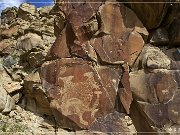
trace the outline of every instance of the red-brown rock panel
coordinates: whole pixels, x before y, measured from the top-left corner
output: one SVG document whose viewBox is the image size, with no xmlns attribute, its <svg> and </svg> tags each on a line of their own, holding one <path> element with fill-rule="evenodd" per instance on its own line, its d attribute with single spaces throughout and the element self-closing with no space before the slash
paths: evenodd
<svg viewBox="0 0 180 135">
<path fill-rule="evenodd" d="M 75 9 L 79 6 L 85 4 L 85 3 L 90 5 L 92 9 L 97 9 L 101 4 L 101 2 L 105 1 L 103 0 L 84 0 L 80 1 L 76 0 L 55 0 L 56 5 L 58 5 L 63 12 L 68 16 L 72 11 L 74 9 Z"/>
<path fill-rule="evenodd" d="M 125 61 L 129 63 L 129 65 L 132 65 L 138 56 L 140 52 L 144 45 L 144 42 L 142 36 L 138 33 L 144 33 L 148 34 L 146 30 L 135 14 L 129 9 L 123 5 L 121 4 L 105 4 L 100 7 L 98 12 L 101 22 L 101 26 L 99 30 L 94 34 L 97 35 L 90 40 L 90 45 L 95 49 L 101 60 L 102 61 L 107 63 L 116 64 L 120 62 Z M 128 17 L 127 14 L 131 16 L 132 17 Z"/>
<path fill-rule="evenodd" d="M 120 83 L 118 92 L 119 94 L 120 100 L 123 106 L 126 111 L 127 114 L 131 113 L 130 112 L 130 106 L 132 102 L 133 98 L 132 97 L 132 93 L 130 85 L 130 80 L 129 71 L 129 67 L 127 63 L 126 63 L 124 64 L 123 65 L 123 74 L 122 74 Z"/>
<path fill-rule="evenodd" d="M 68 23 L 64 29 L 63 29 L 61 33 L 56 39 L 54 43 L 49 52 L 49 56 L 50 55 L 54 58 L 64 58 L 72 56 L 70 54 L 70 49 L 69 51 L 71 44 L 73 44 L 75 37 L 75 36 L 70 25 Z"/>
<path fill-rule="evenodd" d="M 78 6 L 73 9 L 68 17 L 68 19 L 70 22 L 74 31 L 78 41 L 81 42 L 82 42 L 86 41 L 92 37 L 94 33 L 98 30 L 98 22 L 96 17 L 96 13 L 98 9 L 98 5 L 100 6 L 99 2 L 98 4 L 97 2 L 95 7 L 94 5 L 96 4 L 86 2 L 88 3 L 83 3 L 78 5 Z"/>
<path fill-rule="evenodd" d="M 103 86 L 107 91 L 108 94 L 110 98 L 112 103 L 113 103 L 117 102 L 115 100 L 115 98 L 119 89 L 119 82 L 120 82 L 122 77 L 121 77 L 123 73 L 122 67 L 118 66 L 120 67 L 114 66 L 110 67 L 104 66 L 99 66 L 101 67 L 97 67 L 97 72 L 102 82 Z"/>
<path fill-rule="evenodd" d="M 133 11 L 122 4 L 115 4 L 107 3 L 105 4 L 104 4 L 100 7 L 98 12 L 101 22 L 101 27 L 99 31 L 107 34 L 117 34 L 121 36 L 124 34 L 124 36 L 129 35 L 127 34 L 131 32 L 134 30 L 147 36 L 148 34 L 148 33 L 146 29 Z"/>
<path fill-rule="evenodd" d="M 50 102 L 50 106 L 52 109 L 55 116 L 56 120 L 62 127 L 67 128 L 88 128 L 91 124 L 97 117 L 101 117 L 109 113 L 114 111 L 114 102 L 112 102 L 115 98 L 116 91 L 112 89 L 112 86 L 108 88 L 107 85 L 109 77 L 113 71 L 109 70 L 100 72 L 95 69 L 90 62 L 81 59 L 75 58 L 67 58 L 65 59 L 61 59 L 54 61 L 48 62 L 43 65 L 41 70 L 41 74 L 42 84 L 49 98 Z M 100 77 L 106 73 L 107 77 Z M 101 73 L 106 72 L 103 74 Z"/>
</svg>

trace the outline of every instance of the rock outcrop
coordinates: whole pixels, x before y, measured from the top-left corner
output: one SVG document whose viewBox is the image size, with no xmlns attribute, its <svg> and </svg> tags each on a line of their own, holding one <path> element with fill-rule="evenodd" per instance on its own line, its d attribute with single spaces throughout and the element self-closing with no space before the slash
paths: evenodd
<svg viewBox="0 0 180 135">
<path fill-rule="evenodd" d="M 8 8 L 2 12 L 1 19 L 2 20 L 1 25 L 0 41 L 1 71 L 1 88 L 2 94 L 0 102 L 1 102 L 1 111 L 5 113 L 10 112 L 15 104 L 16 103 L 22 102 L 24 107 L 34 112 L 41 112 L 44 114 L 51 114 L 48 102 L 41 85 L 41 81 L 39 75 L 38 70 L 41 66 L 47 59 L 47 54 L 50 48 L 55 41 L 54 28 L 54 19 L 57 15 L 52 15 L 49 13 L 52 9 L 52 7 L 37 8 L 33 5 L 27 3 L 23 3 L 19 8 L 11 7 L 13 8 Z"/>
<path fill-rule="evenodd" d="M 180 15 L 179 4 L 164 0 L 145 2 L 141 0 L 137 1 L 131 0 L 129 2 L 112 0 L 83 0 L 81 3 L 73 0 L 56 0 L 53 6 L 37 8 L 33 5 L 24 2 L 18 9 L 14 7 L 5 9 L 2 13 L 1 17 L 0 34 L 0 110 L 3 119 L 5 113 L 12 119 L 22 119 L 22 122 L 26 121 L 30 125 L 29 130 L 36 130 L 40 132 L 45 128 L 44 132 L 61 132 L 65 134 L 70 131 L 76 134 L 92 134 L 96 133 L 105 134 L 117 134 L 121 133 L 126 134 L 136 134 L 138 132 L 159 134 L 157 133 L 175 133 L 179 132 L 180 126 L 180 119 L 179 115 L 180 111 L 180 91 L 180 44 L 179 19 Z M 27 120 L 28 111 L 34 113 L 32 118 Z M 37 117 L 36 125 L 30 123 Z"/>
</svg>

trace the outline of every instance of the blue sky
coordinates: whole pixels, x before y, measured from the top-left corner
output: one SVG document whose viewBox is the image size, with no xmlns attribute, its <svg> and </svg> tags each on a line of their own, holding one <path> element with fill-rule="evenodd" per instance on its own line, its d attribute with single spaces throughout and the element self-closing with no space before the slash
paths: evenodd
<svg viewBox="0 0 180 135">
<path fill-rule="evenodd" d="M 50 5 L 53 3 L 53 0 L 0 0 L 0 12 L 7 7 L 11 7 L 14 6 L 18 7 L 21 3 L 26 2 L 36 5 L 36 7 L 38 7 Z"/>
</svg>

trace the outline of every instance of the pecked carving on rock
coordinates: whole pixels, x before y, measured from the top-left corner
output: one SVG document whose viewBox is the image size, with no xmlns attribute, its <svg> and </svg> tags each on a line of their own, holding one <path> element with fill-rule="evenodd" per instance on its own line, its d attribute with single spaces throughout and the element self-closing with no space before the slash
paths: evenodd
<svg viewBox="0 0 180 135">
<path fill-rule="evenodd" d="M 102 82 L 98 71 L 94 68 L 90 62 L 84 61 L 81 59 L 77 59 L 68 58 L 64 59 L 57 60 L 43 64 L 41 74 L 42 84 L 48 96 L 51 100 L 50 105 L 53 110 L 54 110 L 55 114 L 54 114 L 57 121 L 61 124 L 61 118 L 56 111 L 67 117 L 71 120 L 75 122 L 80 128 L 88 128 L 95 119 L 97 117 L 103 116 L 114 110 L 115 98 L 116 94 L 112 94 L 117 92 L 116 91 L 107 87 L 105 81 Z M 67 128 L 73 128 L 66 123 L 66 125 L 60 125 Z M 50 72 L 51 76 L 48 76 Z"/>
<path fill-rule="evenodd" d="M 60 33 L 50 50 L 49 53 L 55 60 L 44 63 L 41 69 L 41 75 L 42 85 L 46 92 L 48 98 L 50 102 L 50 106 L 57 122 L 60 127 L 74 129 L 85 128 L 89 129 L 93 122 L 97 119 L 115 111 L 117 105 L 119 108 L 120 101 L 122 105 L 121 109 L 125 113 L 130 113 L 130 107 L 132 100 L 132 95 L 129 80 L 129 66 L 133 66 L 133 65 L 140 53 L 144 45 L 144 41 L 143 38 L 149 36 L 147 31 L 132 10 L 126 7 L 122 4 L 116 4 L 104 3 L 99 0 L 97 4 L 85 0 L 84 3 L 76 3 L 76 1 L 57 1 L 56 5 L 65 13 L 65 18 L 67 19 L 65 27 Z M 84 11 L 88 9 L 89 13 Z"/>
<path fill-rule="evenodd" d="M 46 132 L 51 131 L 62 134 L 70 133 L 79 134 L 136 134 L 136 132 L 153 132 L 153 134 L 163 133 L 178 132 L 180 122 L 179 115 L 180 63 L 179 34 L 179 4 L 164 0 L 145 2 L 141 0 L 137 1 L 122 1 L 118 4 L 118 0 L 56 0 L 55 5 L 37 8 L 33 5 L 26 3 L 21 4 L 19 8 L 12 7 L 3 11 L 1 16 L 0 35 L 0 77 L 0 112 L 5 113 L 10 117 L 9 121 L 14 119 L 19 121 L 23 117 L 24 113 L 30 111 L 34 113 L 25 117 L 25 122 L 28 119 L 34 119 L 34 121 L 28 125 L 30 131 L 34 130 L 33 126 L 38 126 L 38 131 Z M 5 116 L 0 114 L 0 133 L 4 123 L 1 119 Z M 41 120 L 37 119 L 34 115 L 41 116 Z M 40 124 L 35 123 L 39 120 Z"/>
</svg>

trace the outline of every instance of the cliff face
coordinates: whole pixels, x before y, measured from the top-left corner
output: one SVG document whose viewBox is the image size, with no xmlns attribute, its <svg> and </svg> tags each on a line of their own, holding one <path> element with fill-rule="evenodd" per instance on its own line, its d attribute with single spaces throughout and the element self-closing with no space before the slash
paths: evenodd
<svg viewBox="0 0 180 135">
<path fill-rule="evenodd" d="M 91 132 L 101 132 L 105 134 L 108 132 L 126 132 L 130 134 L 138 132 L 178 132 L 180 128 L 179 106 L 180 102 L 179 94 L 180 82 L 180 51 L 179 47 L 180 43 L 180 15 L 179 4 L 171 3 L 166 3 L 163 0 L 156 4 L 152 3 L 136 3 L 132 0 L 128 3 L 124 3 L 116 1 L 93 0 L 80 2 L 69 0 L 64 1 L 56 0 L 54 7 L 45 7 L 37 9 L 32 5 L 25 3 L 18 8 L 9 8 L 3 11 L 1 16 L 0 37 L 0 76 L 0 110 L 3 115 L 6 114 L 13 119 L 17 119 L 12 113 L 20 114 L 18 108 L 25 109 L 22 114 L 29 114 L 35 117 L 40 117 L 35 128 L 27 126 L 27 131 L 31 130 L 44 131 L 40 123 L 46 125 L 46 130 L 55 132 L 60 131 L 67 133 L 64 129 L 81 134 L 82 130 L 87 134 Z M 20 120 L 26 123 L 26 116 L 21 116 Z M 33 120 L 29 120 L 29 125 L 33 123 Z M 51 126 L 47 124 L 51 122 Z"/>
</svg>

